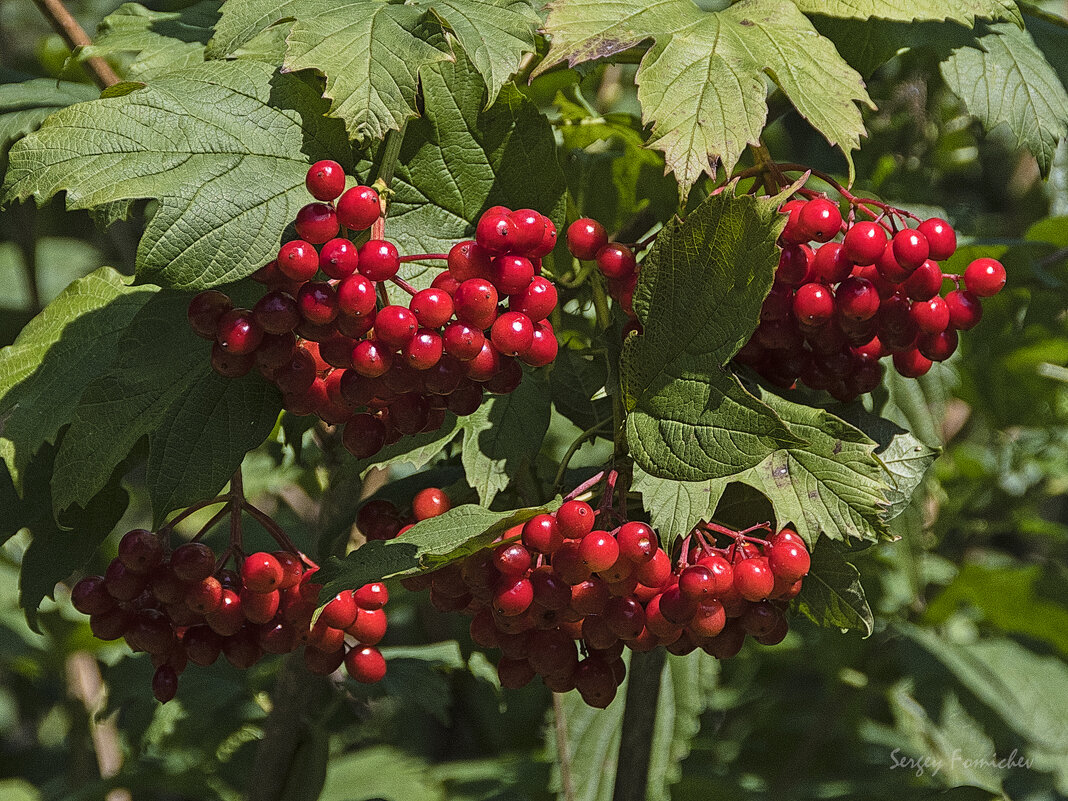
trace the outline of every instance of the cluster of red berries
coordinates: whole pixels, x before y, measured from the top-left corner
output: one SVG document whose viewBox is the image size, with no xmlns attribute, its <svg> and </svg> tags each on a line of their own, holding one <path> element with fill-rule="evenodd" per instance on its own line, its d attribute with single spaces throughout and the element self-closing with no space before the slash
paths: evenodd
<svg viewBox="0 0 1068 801">
<path fill-rule="evenodd" d="M 609 241 L 607 231 L 601 223 L 589 218 L 579 218 L 567 228 L 567 244 L 572 255 L 581 260 L 594 261 L 599 272 L 607 279 L 608 293 L 631 319 L 631 326 L 637 327 L 638 323 L 634 315 L 632 302 L 639 269 L 633 250 L 625 245 Z"/>
<path fill-rule="evenodd" d="M 556 246 L 556 229 L 552 222 L 536 211 L 491 207 L 479 219 L 474 240 L 459 241 L 448 253 L 402 257 L 394 244 L 375 235 L 358 246 L 347 234 L 367 230 L 381 221 L 381 199 L 372 187 L 358 186 L 345 190 L 346 176 L 337 162 L 320 161 L 309 170 L 306 187 L 317 200 L 300 209 L 294 225 L 299 238 L 283 244 L 277 258 L 253 276 L 270 290 L 250 309 L 234 308 L 229 296 L 213 289 L 196 295 L 188 308 L 189 324 L 199 336 L 213 341 L 211 361 L 217 373 L 236 378 L 256 368 L 282 390 L 285 409 L 296 414 L 315 414 L 329 425 L 344 424 L 343 443 L 358 458 L 368 458 L 403 435 L 435 430 L 443 424 L 447 411 L 466 416 L 480 407 L 484 391 L 509 394 L 522 381 L 522 363 L 539 368 L 554 361 L 559 347 L 548 318 L 559 300 L 554 284 L 540 275 L 541 258 Z M 428 288 L 417 291 L 397 275 L 402 262 L 446 260 L 447 266 Z M 410 295 L 406 306 L 389 302 L 387 281 Z"/>
<path fill-rule="evenodd" d="M 503 687 L 521 688 L 538 675 L 554 693 L 577 689 L 588 705 L 603 708 L 611 702 L 624 677 L 623 647 L 642 652 L 662 645 L 672 654 L 686 654 L 699 647 L 720 659 L 737 655 L 747 634 L 763 644 L 778 644 L 788 632 L 785 604 L 799 592 L 810 561 L 803 541 L 791 530 L 782 530 L 765 541 L 748 535 L 762 525 L 741 533 L 704 523 L 683 542 L 681 557 L 675 561 L 659 545 L 656 532 L 645 522 L 629 521 L 609 531 L 596 528 L 598 513 L 588 503 L 570 499 L 553 514 L 541 514 L 505 532 L 496 546 L 434 571 L 402 580 L 408 590 L 430 589 L 430 600 L 438 610 L 461 612 L 472 617 L 469 630 L 476 645 L 501 649 L 497 672 Z M 715 532 L 728 536 L 731 543 L 722 549 L 714 545 Z M 419 507 L 417 517 L 434 516 L 430 505 Z"/>
<path fill-rule="evenodd" d="M 208 667 L 222 654 L 235 668 L 248 669 L 266 654 L 285 654 L 305 645 L 304 657 L 309 670 L 326 676 L 345 664 L 348 673 L 359 682 L 374 683 L 383 678 L 387 665 L 376 645 L 386 633 L 387 588 L 378 582 L 335 596 L 312 624 L 321 585 L 309 580 L 318 568 L 306 564 L 300 555 L 286 550 L 253 553 L 240 561 L 238 570 L 227 569 L 208 546 L 199 542 L 184 543 L 168 553 L 164 539 L 151 531 L 136 528 L 122 536 L 117 555 L 102 576 L 83 577 L 72 589 L 72 603 L 77 610 L 88 615 L 92 633 L 100 640 L 124 639 L 134 651 L 149 652 L 156 667 L 152 684 L 154 696 L 164 704 L 176 695 L 178 679 L 189 663 Z"/>
<path fill-rule="evenodd" d="M 373 499 L 364 503 L 357 512 L 356 526 L 367 540 L 387 540 L 396 538 L 405 532 L 417 522 L 443 514 L 451 508 L 451 501 L 441 489 L 431 487 L 420 491 L 413 497 L 410 514 L 402 514 L 395 504 L 386 499 Z"/>
<path fill-rule="evenodd" d="M 790 388 L 798 379 L 813 389 L 826 390 L 839 401 L 849 401 L 878 387 L 884 371 L 880 359 L 889 356 L 898 373 L 911 379 L 924 375 L 935 361 L 945 361 L 958 347 L 958 331 L 973 328 L 983 315 L 979 299 L 997 294 L 1007 281 L 1003 264 L 989 257 L 974 260 L 961 276 L 943 274 L 938 263 L 956 251 L 956 233 L 946 221 L 936 218 L 924 220 L 915 228 L 902 228 L 888 238 L 889 225 L 885 220 L 861 221 L 846 225 L 837 204 L 821 196 L 810 200 L 791 200 L 780 209 L 790 217 L 779 241 L 783 247 L 773 286 L 761 309 L 761 320 L 752 338 L 735 357 L 775 384 Z M 955 287 L 942 297 L 942 286 L 948 279 Z M 832 241 L 840 233 L 845 233 L 841 241 Z"/>
</svg>

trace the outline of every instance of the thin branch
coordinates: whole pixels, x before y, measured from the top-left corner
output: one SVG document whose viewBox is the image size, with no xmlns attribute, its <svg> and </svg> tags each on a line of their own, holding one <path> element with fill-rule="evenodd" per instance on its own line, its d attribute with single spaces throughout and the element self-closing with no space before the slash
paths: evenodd
<svg viewBox="0 0 1068 801">
<path fill-rule="evenodd" d="M 46 17 L 54 31 L 59 34 L 71 50 L 90 45 L 91 40 L 85 31 L 60 0 L 33 0 L 41 12 Z M 100 88 L 104 89 L 119 83 L 121 79 L 108 63 L 100 57 L 91 57 L 82 62 Z"/>
</svg>

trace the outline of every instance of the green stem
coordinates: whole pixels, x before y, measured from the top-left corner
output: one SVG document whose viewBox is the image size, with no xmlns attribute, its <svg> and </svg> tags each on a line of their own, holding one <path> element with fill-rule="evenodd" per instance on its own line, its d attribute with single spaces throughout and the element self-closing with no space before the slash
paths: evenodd
<svg viewBox="0 0 1068 801">
<path fill-rule="evenodd" d="M 554 482 L 554 494 L 560 490 L 563 479 L 570 461 L 584 443 L 597 435 L 597 433 L 603 429 L 607 421 L 599 421 L 599 422 L 579 435 L 573 442 L 561 461 Z"/>
<path fill-rule="evenodd" d="M 380 150 L 380 158 L 377 165 L 377 172 L 374 178 L 374 182 L 380 182 L 383 186 L 388 188 L 391 183 L 402 145 L 406 126 L 406 121 L 397 129 L 387 132 Z"/>
<path fill-rule="evenodd" d="M 621 739 L 612 801 L 645 801 L 662 671 L 665 664 L 665 651 L 661 647 L 649 652 L 634 652 L 631 657 L 628 673 L 628 680 L 623 717 L 621 724 Z"/>
<path fill-rule="evenodd" d="M 611 316 L 608 304 L 608 300 L 605 288 L 605 279 L 598 271 L 592 278 L 590 282 L 593 294 L 593 300 L 598 326 L 601 331 L 607 330 L 611 323 Z"/>
</svg>

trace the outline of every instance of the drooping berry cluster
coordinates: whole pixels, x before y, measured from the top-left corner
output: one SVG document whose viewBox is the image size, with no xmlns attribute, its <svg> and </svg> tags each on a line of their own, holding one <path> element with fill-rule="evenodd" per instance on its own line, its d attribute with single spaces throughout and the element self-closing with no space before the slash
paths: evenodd
<svg viewBox="0 0 1068 801">
<path fill-rule="evenodd" d="M 790 200 L 781 209 L 790 216 L 779 241 L 783 248 L 772 289 L 763 304 L 759 328 L 735 357 L 773 383 L 788 388 L 798 379 L 813 389 L 829 391 L 837 400 L 848 401 L 873 390 L 882 381 L 882 357 L 890 357 L 897 373 L 913 379 L 927 373 L 933 362 L 946 360 L 958 346 L 958 331 L 973 328 L 983 315 L 979 299 L 997 294 L 1006 282 L 1005 268 L 991 257 L 973 260 L 962 276 L 944 274 L 938 264 L 956 251 L 956 233 L 948 223 L 935 217 L 919 222 L 918 226 L 894 231 L 886 218 L 845 224 L 838 205 L 823 196 L 807 200 Z M 942 297 L 944 282 L 952 282 L 955 287 Z"/>
<path fill-rule="evenodd" d="M 365 459 L 404 435 L 439 429 L 448 410 L 458 415 L 470 415 L 480 406 L 484 392 L 509 393 L 521 383 L 523 363 L 537 368 L 553 362 L 559 348 L 548 317 L 558 304 L 555 285 L 540 274 L 541 258 L 555 247 L 556 229 L 552 222 L 536 211 L 491 207 L 478 220 L 475 239 L 458 242 L 449 253 L 402 257 L 393 243 L 381 238 L 381 200 L 373 187 L 357 186 L 344 191 L 346 180 L 340 164 L 323 160 L 308 172 L 307 187 L 317 201 L 300 209 L 294 226 L 300 238 L 283 244 L 276 259 L 253 276 L 270 290 L 250 309 L 234 308 L 229 296 L 213 289 L 197 295 L 189 306 L 189 321 L 196 334 L 213 341 L 211 363 L 221 375 L 236 377 L 256 368 L 283 391 L 285 409 L 296 414 L 315 414 L 328 424 L 344 424 L 343 443 L 356 456 Z M 441 261 L 448 263 L 429 288 L 417 291 L 397 275 L 402 263 Z M 406 305 L 390 302 L 387 282 L 409 294 Z M 358 245 L 347 234 L 372 229 L 371 238 Z"/>
<path fill-rule="evenodd" d="M 579 218 L 567 228 L 567 244 L 572 255 L 581 260 L 594 261 L 598 270 L 607 280 L 609 295 L 618 302 L 623 310 L 632 320 L 631 325 L 637 327 L 638 323 L 634 315 L 632 302 L 639 269 L 633 250 L 625 245 L 610 241 L 606 230 L 602 224 L 590 218 Z"/>
<path fill-rule="evenodd" d="M 155 698 L 164 703 L 176 696 L 178 679 L 189 663 L 209 667 L 222 654 L 235 668 L 248 669 L 266 654 L 287 654 L 302 646 L 309 670 L 326 676 L 345 664 L 349 674 L 359 682 L 374 683 L 385 675 L 386 663 L 376 645 L 385 635 L 387 588 L 376 582 L 334 597 L 312 626 L 321 586 L 310 579 L 318 568 L 290 550 L 254 553 L 235 562 L 236 569 L 227 568 L 227 557 L 218 560 L 211 548 L 200 542 L 187 542 L 168 552 L 165 536 L 137 528 L 122 536 L 117 556 L 103 574 L 82 578 L 72 589 L 72 603 L 77 610 L 89 616 L 90 629 L 99 640 L 124 639 L 134 651 L 149 652 L 156 667 L 152 685 Z"/>
<path fill-rule="evenodd" d="M 763 644 L 777 644 L 787 635 L 786 602 L 797 595 L 809 566 L 809 554 L 802 540 L 789 528 L 763 540 L 748 535 L 764 525 L 740 533 L 712 524 L 703 524 L 686 539 L 675 562 L 659 544 L 656 533 L 646 522 L 630 521 L 606 531 L 596 527 L 600 513 L 583 501 L 569 500 L 553 514 L 541 514 L 503 534 L 498 545 L 429 573 L 402 580 L 411 590 L 430 589 L 430 600 L 437 609 L 469 615 L 471 638 L 481 647 L 502 651 L 497 667 L 502 687 L 519 688 L 540 675 L 545 685 L 557 693 L 577 689 L 587 704 L 603 708 L 611 702 L 624 676 L 623 647 L 644 652 L 663 645 L 672 654 L 686 654 L 699 647 L 720 659 L 737 655 L 747 634 Z M 716 533 L 730 541 L 724 548 L 715 547 Z"/>
</svg>

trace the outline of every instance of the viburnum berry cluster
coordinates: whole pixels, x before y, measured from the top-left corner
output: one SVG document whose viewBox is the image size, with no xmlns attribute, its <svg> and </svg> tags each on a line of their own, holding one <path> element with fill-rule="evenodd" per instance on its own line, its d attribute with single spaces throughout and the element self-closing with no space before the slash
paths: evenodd
<svg viewBox="0 0 1068 801">
<path fill-rule="evenodd" d="M 790 200 L 780 210 L 790 217 L 779 239 L 782 250 L 772 289 L 762 305 L 760 322 L 753 336 L 734 357 L 776 385 L 790 387 L 799 380 L 812 389 L 826 390 L 839 401 L 848 401 L 873 390 L 882 381 L 884 357 L 889 357 L 896 372 L 912 379 L 926 374 L 934 362 L 946 360 L 958 346 L 958 332 L 974 327 L 982 317 L 981 298 L 997 295 L 1007 281 L 1004 265 L 991 258 L 976 259 L 962 275 L 944 274 L 938 264 L 956 251 L 956 235 L 949 223 L 936 217 L 924 220 L 876 201 L 857 199 L 844 192 L 853 210 L 845 221 L 838 204 L 823 196 Z M 857 209 L 875 219 L 853 221 Z M 916 227 L 897 227 L 897 221 L 917 223 Z M 954 287 L 942 296 L 947 281 Z"/>
<path fill-rule="evenodd" d="M 189 324 L 198 335 L 213 342 L 211 362 L 219 374 L 236 378 L 255 368 L 283 392 L 284 407 L 293 414 L 316 415 L 329 425 L 344 424 L 343 445 L 358 458 L 368 458 L 403 435 L 438 429 L 448 411 L 467 416 L 480 407 L 484 393 L 512 393 L 523 377 L 522 364 L 541 367 L 554 361 L 559 347 L 549 318 L 558 301 L 556 285 L 541 275 L 541 259 L 556 246 L 556 226 L 538 211 L 494 206 L 479 217 L 474 240 L 460 241 L 446 254 L 401 255 L 393 243 L 383 238 L 382 200 L 374 188 L 361 185 L 346 189 L 346 175 L 337 162 L 319 161 L 308 171 L 307 188 L 316 201 L 301 208 L 294 224 L 298 238 L 283 244 L 277 257 L 253 276 L 269 290 L 251 309 L 235 308 L 228 295 L 216 290 L 203 291 L 190 301 Z M 447 266 L 426 289 L 417 290 L 397 274 L 405 262 L 444 262 Z M 389 296 L 389 283 L 407 294 L 406 303 L 394 303 Z M 349 237 L 371 229 L 361 245 Z"/>
<path fill-rule="evenodd" d="M 103 574 L 84 577 L 72 589 L 72 606 L 89 617 L 90 628 L 96 638 L 108 641 L 123 638 L 135 652 L 148 652 L 156 668 L 152 683 L 153 695 L 164 704 L 175 696 L 179 677 L 189 664 L 207 667 L 223 655 L 232 666 L 246 670 L 267 654 L 286 654 L 303 647 L 306 666 L 314 673 L 328 676 L 344 664 L 350 677 L 366 684 L 380 681 L 386 673 L 386 662 L 376 646 L 386 633 L 387 586 L 377 581 L 333 597 L 313 623 L 322 587 L 312 579 L 318 567 L 299 552 L 272 520 L 249 503 L 223 498 L 193 507 L 156 533 L 143 529 L 130 530 L 121 538 L 117 554 Z M 280 550 L 244 555 L 240 547 L 240 529 L 232 526 L 230 547 L 220 556 L 198 539 L 169 548 L 170 533 L 175 523 L 192 511 L 227 500 L 228 504 L 202 530 L 201 535 L 230 511 L 239 520 L 236 503 L 254 515 L 279 541 Z"/>
<path fill-rule="evenodd" d="M 625 674 L 622 650 L 648 651 L 662 645 L 672 654 L 685 654 L 699 648 L 723 660 L 739 653 L 747 634 L 763 645 L 780 643 L 789 629 L 785 613 L 788 601 L 799 593 L 811 559 L 803 540 L 789 528 L 773 533 L 768 523 L 738 532 L 713 523 L 702 523 L 682 541 L 675 560 L 661 545 L 656 532 L 645 522 L 619 519 L 606 505 L 598 510 L 573 496 L 552 514 L 541 514 L 502 533 L 494 547 L 430 572 L 402 580 L 408 590 L 429 589 L 431 602 L 437 609 L 471 616 L 470 633 L 476 645 L 502 651 L 496 667 L 502 686 L 518 689 L 540 675 L 544 684 L 555 693 L 576 689 L 588 705 L 603 708 L 611 702 Z M 427 504 L 424 499 L 414 511 L 419 520 L 434 516 L 448 501 Z M 385 520 L 387 509 L 378 505 L 372 517 Z M 403 537 L 403 525 L 394 520 L 391 529 Z M 445 495 L 437 489 L 424 491 L 439 499 Z M 771 535 L 765 540 L 753 535 L 762 530 Z"/>
<path fill-rule="evenodd" d="M 607 279 L 608 293 L 631 319 L 630 325 L 637 326 L 632 303 L 634 291 L 637 283 L 639 267 L 633 250 L 626 245 L 610 241 L 606 230 L 602 224 L 590 218 L 579 218 L 568 227 L 566 239 L 570 253 L 580 260 L 594 261 L 598 270 Z"/>
</svg>

